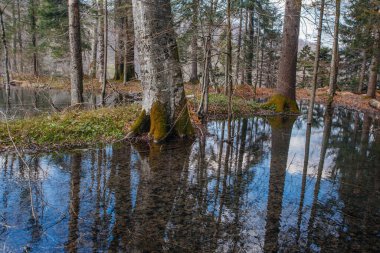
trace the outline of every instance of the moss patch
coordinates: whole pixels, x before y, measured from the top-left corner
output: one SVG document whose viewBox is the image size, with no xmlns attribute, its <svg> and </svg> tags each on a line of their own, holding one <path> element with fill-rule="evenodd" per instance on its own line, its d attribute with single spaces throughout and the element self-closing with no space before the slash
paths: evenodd
<svg viewBox="0 0 380 253">
<path fill-rule="evenodd" d="M 96 110 L 81 111 L 77 110 L 68 112 L 49 115 L 44 115 L 27 119 L 13 120 L 8 122 L 11 135 L 15 144 L 19 147 L 46 150 L 53 148 L 86 145 L 111 142 L 121 139 L 125 136 L 127 130 L 125 125 L 129 126 L 138 115 L 140 111 L 140 106 L 136 104 L 132 104 L 124 107 L 110 108 L 103 108 Z M 0 121 L 0 149 L 3 149 L 12 147 L 12 143 L 9 137 L 6 124 Z"/>
<path fill-rule="evenodd" d="M 272 96 L 269 101 L 263 104 L 263 108 L 272 107 L 276 108 L 275 109 L 275 112 L 280 113 L 288 112 L 293 113 L 299 113 L 299 109 L 297 104 L 295 100 L 290 99 L 286 97 L 281 94 L 276 94 Z"/>
<path fill-rule="evenodd" d="M 160 142 L 164 140 L 167 137 L 168 133 L 168 120 L 166 111 L 165 106 L 158 101 L 157 101 L 153 103 L 150 114 L 150 130 L 149 134 L 153 137 L 154 142 Z"/>
<path fill-rule="evenodd" d="M 142 134 L 148 131 L 149 129 L 150 123 L 150 119 L 145 110 L 144 109 L 131 127 L 128 135 L 131 136 L 129 137 Z"/>
<path fill-rule="evenodd" d="M 176 135 L 182 138 L 186 136 L 188 136 L 190 137 L 194 135 L 194 129 L 191 122 L 188 110 L 187 105 L 186 103 L 179 113 L 179 115 L 174 128 L 175 132 Z"/>
</svg>

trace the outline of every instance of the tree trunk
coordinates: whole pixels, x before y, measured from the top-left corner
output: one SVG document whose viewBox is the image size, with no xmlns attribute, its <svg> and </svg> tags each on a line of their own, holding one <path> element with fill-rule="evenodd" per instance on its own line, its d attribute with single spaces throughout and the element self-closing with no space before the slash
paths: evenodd
<svg viewBox="0 0 380 253">
<path fill-rule="evenodd" d="M 315 56 L 313 70 L 313 75 L 312 86 L 310 102 L 309 107 L 307 123 L 310 124 L 312 123 L 314 106 L 316 93 L 318 76 L 319 65 L 320 57 L 321 37 L 322 33 L 323 17 L 324 14 L 325 0 L 321 0 L 320 10 L 320 14 L 318 28 L 317 40 Z"/>
<path fill-rule="evenodd" d="M 336 0 L 336 9 L 334 27 L 334 38 L 332 52 L 332 57 L 330 71 L 329 88 L 329 92 L 328 107 L 331 107 L 336 90 L 339 61 L 339 28 L 340 10 L 341 0 Z"/>
<path fill-rule="evenodd" d="M 172 17 L 170 0 L 159 0 L 145 1 L 133 0 L 133 10 L 135 21 L 135 30 L 137 47 L 139 55 L 139 60 L 141 68 L 141 82 L 143 89 L 143 100 L 142 104 L 143 110 L 140 116 L 132 127 L 128 135 L 129 137 L 146 132 L 148 127 L 150 128 L 150 135 L 156 143 L 164 140 L 171 134 L 182 137 L 190 135 L 193 135 L 193 129 L 190 121 L 185 94 L 174 29 L 172 23 Z"/>
<path fill-rule="evenodd" d="M 104 5 L 103 1 L 105 0 L 98 0 L 98 15 L 99 17 L 98 22 L 99 26 L 98 31 L 98 45 L 99 49 L 98 58 L 99 56 L 98 62 L 99 66 L 98 67 L 98 72 L 99 70 L 98 76 L 100 77 L 99 80 L 100 83 L 103 84 L 104 63 L 104 9 Z"/>
<path fill-rule="evenodd" d="M 69 0 L 68 3 L 69 27 L 70 51 L 71 69 L 70 73 L 71 81 L 71 105 L 83 103 L 83 70 L 82 61 L 81 42 L 80 21 L 79 0 Z"/>
<path fill-rule="evenodd" d="M 107 0 L 103 0 L 104 6 L 103 8 L 104 12 L 104 25 L 103 23 L 104 29 L 104 41 L 103 48 L 100 49 L 103 50 L 103 56 L 104 56 L 102 64 L 103 66 L 102 71 L 103 69 L 102 78 L 102 87 L 101 98 L 103 107 L 105 105 L 106 95 L 107 74 L 107 68 L 108 58 L 107 60 L 108 54 L 107 50 L 108 48 L 108 15 Z"/>
<path fill-rule="evenodd" d="M 380 42 L 379 44 L 380 36 L 380 31 L 378 28 L 375 32 L 375 35 L 373 47 L 373 52 L 370 69 L 370 75 L 368 83 L 367 97 L 374 98 L 376 97 L 376 90 L 377 82 L 380 57 Z"/>
<path fill-rule="evenodd" d="M 37 23 L 36 16 L 36 10 L 37 6 L 36 5 L 35 0 L 30 0 L 30 21 L 32 36 L 31 40 L 32 42 L 32 48 L 33 52 L 32 54 L 33 74 L 34 76 L 38 76 L 38 69 L 37 42 L 37 33 L 36 35 L 37 30 L 36 23 Z"/>
<path fill-rule="evenodd" d="M 5 80 L 6 92 L 8 95 L 10 88 L 10 83 L 9 64 L 9 55 L 8 48 L 5 31 L 5 27 L 3 18 L 4 14 L 4 10 L 2 8 L 0 11 L 0 18 L 2 34 L 2 39 L 4 51 L 4 58 L 5 76 Z"/>
<path fill-rule="evenodd" d="M 23 59 L 23 45 L 22 41 L 21 24 L 21 15 L 20 0 L 17 0 L 17 17 L 18 21 L 17 28 L 19 48 L 19 58 L 20 68 L 21 74 L 24 70 Z"/>
<path fill-rule="evenodd" d="M 193 10 L 192 27 L 192 33 L 191 54 L 191 69 L 190 82 L 194 84 L 198 83 L 198 20 L 199 0 L 193 0 L 192 5 Z"/>
<path fill-rule="evenodd" d="M 362 62 L 361 67 L 359 79 L 358 88 L 357 92 L 360 94 L 362 93 L 364 82 L 365 77 L 366 73 L 367 55 L 366 51 L 367 50 L 363 49 L 361 54 L 362 58 Z"/>
<path fill-rule="evenodd" d="M 228 96 L 228 123 L 230 126 L 230 124 L 232 120 L 232 91 L 233 93 L 232 86 L 232 41 L 231 20 L 231 0 L 227 0 L 227 44 L 226 65 L 226 78 L 225 76 L 226 84 L 226 93 Z M 230 129 L 229 127 L 228 136 L 228 141 L 230 142 L 232 138 L 232 134 Z"/>
<path fill-rule="evenodd" d="M 14 2 L 12 2 L 12 26 L 13 30 L 12 39 L 12 72 L 17 72 L 17 32 L 17 28 L 16 9 L 16 3 Z"/>
<path fill-rule="evenodd" d="M 98 42 L 98 33 L 99 19 L 98 14 L 99 16 L 98 9 L 99 9 L 98 5 L 97 0 L 93 0 L 93 4 L 95 11 L 95 20 L 93 30 L 93 34 L 91 46 L 91 57 L 89 71 L 89 76 L 90 78 L 94 78 L 96 77 L 97 63 Z"/>
<path fill-rule="evenodd" d="M 250 6 L 248 10 L 248 36 L 247 36 L 245 41 L 246 45 L 246 63 L 245 61 L 246 76 L 245 80 L 248 85 L 252 85 L 253 83 L 253 74 L 252 76 L 253 68 L 253 57 L 254 37 L 254 7 Z"/>
<path fill-rule="evenodd" d="M 242 0 L 240 0 L 239 4 L 240 12 L 239 10 L 240 15 L 239 22 L 239 27 L 238 36 L 237 47 L 236 66 L 235 72 L 236 70 L 235 77 L 235 83 L 238 84 L 239 82 L 240 67 L 241 55 L 242 37 L 242 29 L 243 15 Z"/>
<path fill-rule="evenodd" d="M 128 82 L 129 81 L 135 77 L 134 59 L 135 51 L 135 43 L 134 22 L 134 16 L 132 6 L 132 0 L 126 0 L 127 4 L 127 8 L 126 12 L 127 16 L 126 21 L 126 35 L 124 63 L 124 83 Z"/>
<path fill-rule="evenodd" d="M 295 112 L 299 112 L 299 110 L 296 101 L 296 71 L 298 47 L 299 30 L 300 26 L 301 0 L 286 0 L 285 14 L 284 21 L 281 55 L 279 66 L 277 81 L 277 87 L 276 94 L 272 97 L 268 103 L 268 105 L 275 105 L 277 113 L 286 111 Z"/>
<path fill-rule="evenodd" d="M 115 7 L 114 8 L 114 12 L 115 38 L 115 70 L 114 79 L 116 80 L 120 80 L 122 79 L 124 67 L 123 68 L 124 62 L 124 52 L 123 47 L 124 49 L 123 33 L 125 21 L 124 23 L 123 11 L 121 10 L 122 4 L 121 0 L 115 0 L 114 3 Z"/>
</svg>

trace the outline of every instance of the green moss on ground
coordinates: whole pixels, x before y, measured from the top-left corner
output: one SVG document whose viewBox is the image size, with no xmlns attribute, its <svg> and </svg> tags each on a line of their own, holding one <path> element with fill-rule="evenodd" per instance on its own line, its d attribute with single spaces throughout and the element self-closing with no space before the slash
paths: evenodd
<svg viewBox="0 0 380 253">
<path fill-rule="evenodd" d="M 297 104 L 295 100 L 290 99 L 286 97 L 281 94 L 274 94 L 269 100 L 269 101 L 264 104 L 263 105 L 264 109 L 266 107 L 273 107 L 275 108 L 275 112 L 280 113 L 290 112 L 291 113 L 299 113 L 299 109 Z"/>
<path fill-rule="evenodd" d="M 13 120 L 8 122 L 11 135 L 15 143 L 18 147 L 42 149 L 47 149 L 56 147 L 84 145 L 110 142 L 118 140 L 122 138 L 126 135 L 127 130 L 126 126 L 129 126 L 138 115 L 141 109 L 139 105 L 132 104 L 124 107 L 110 108 L 103 108 L 95 110 L 87 110 L 81 111 L 77 110 L 49 115 L 44 115 L 27 119 Z M 0 122 L 0 149 L 4 149 L 13 146 L 8 134 L 7 126 L 4 122 Z"/>
</svg>

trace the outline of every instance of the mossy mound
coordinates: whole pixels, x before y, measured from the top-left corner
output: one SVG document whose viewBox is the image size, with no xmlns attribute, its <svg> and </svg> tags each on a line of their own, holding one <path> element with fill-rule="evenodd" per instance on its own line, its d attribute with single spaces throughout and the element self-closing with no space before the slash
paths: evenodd
<svg viewBox="0 0 380 253">
<path fill-rule="evenodd" d="M 140 114 L 139 116 L 131 127 L 130 129 L 130 133 L 127 135 L 130 137 L 142 134 L 148 131 L 149 129 L 150 123 L 150 119 L 145 110 L 143 110 Z"/>
<path fill-rule="evenodd" d="M 299 113 L 299 109 L 297 104 L 295 100 L 289 98 L 281 94 L 274 94 L 269 100 L 269 101 L 264 104 L 263 105 L 262 107 L 266 108 L 271 107 L 275 107 L 275 112 L 280 113 L 284 113 L 288 112 L 293 113 Z"/>
<path fill-rule="evenodd" d="M 193 136 L 194 134 L 194 129 L 191 122 L 188 110 L 186 103 L 184 106 L 185 106 L 179 113 L 178 118 L 176 122 L 174 130 L 175 130 L 176 135 L 182 138 L 186 136 Z"/>
<path fill-rule="evenodd" d="M 153 103 L 150 114 L 150 129 L 149 133 L 153 138 L 154 142 L 160 142 L 164 140 L 168 135 L 168 120 L 166 111 L 165 106 L 158 101 L 157 101 Z"/>
</svg>

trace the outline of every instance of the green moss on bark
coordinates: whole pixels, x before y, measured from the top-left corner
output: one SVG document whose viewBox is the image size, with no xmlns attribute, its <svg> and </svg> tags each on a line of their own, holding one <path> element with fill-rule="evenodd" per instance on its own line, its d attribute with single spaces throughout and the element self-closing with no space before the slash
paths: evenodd
<svg viewBox="0 0 380 253">
<path fill-rule="evenodd" d="M 157 101 L 153 103 L 150 114 L 150 130 L 149 134 L 153 137 L 154 142 L 160 142 L 164 140 L 168 135 L 168 120 L 166 111 L 165 106 L 158 101 Z"/>
<path fill-rule="evenodd" d="M 131 126 L 129 134 L 128 132 L 128 137 L 131 137 L 142 134 L 148 131 L 149 129 L 150 123 L 150 119 L 145 110 L 143 110 L 132 126 Z"/>
<path fill-rule="evenodd" d="M 179 115 L 175 125 L 175 131 L 176 135 L 182 138 L 188 136 L 186 137 L 190 137 L 194 135 L 194 129 L 191 122 L 189 115 L 188 109 L 186 103 L 179 113 Z"/>
<path fill-rule="evenodd" d="M 297 104 L 295 100 L 288 98 L 281 94 L 276 94 L 272 96 L 268 102 L 263 105 L 265 107 L 269 107 L 273 106 L 275 107 L 275 111 L 279 113 L 289 112 L 294 113 L 299 113 L 299 109 Z"/>
</svg>

